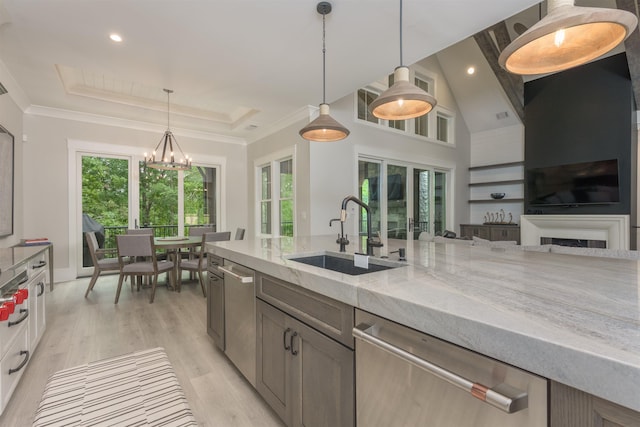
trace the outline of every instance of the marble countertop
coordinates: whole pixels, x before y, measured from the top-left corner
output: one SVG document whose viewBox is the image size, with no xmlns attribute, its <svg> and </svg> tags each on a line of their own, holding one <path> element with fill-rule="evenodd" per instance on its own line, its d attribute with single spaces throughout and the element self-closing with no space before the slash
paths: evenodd
<svg viewBox="0 0 640 427">
<path fill-rule="evenodd" d="M 289 260 L 292 254 L 315 253 L 325 250 L 338 251 L 334 236 L 262 239 L 208 243 L 206 248 L 215 254 L 448 341 L 633 409 L 640 411 L 640 261 L 523 251 L 419 241 L 411 242 L 389 240 L 380 255 L 406 245 L 407 266 L 358 276 L 342 274 Z M 352 243 L 346 250 L 350 253 L 357 249 Z M 391 254 L 388 260 L 398 260 L 397 254 Z"/>
</svg>

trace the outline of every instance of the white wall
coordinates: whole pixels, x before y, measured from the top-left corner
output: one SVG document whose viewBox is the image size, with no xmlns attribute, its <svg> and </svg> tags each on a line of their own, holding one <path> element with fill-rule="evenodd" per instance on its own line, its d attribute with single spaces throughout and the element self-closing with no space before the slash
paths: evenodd
<svg viewBox="0 0 640 427">
<path fill-rule="evenodd" d="M 471 134 L 471 166 L 480 166 L 524 161 L 524 125 L 518 125 L 487 131 Z M 473 224 L 483 224 L 485 216 L 492 213 L 499 214 L 501 208 L 507 218 L 510 213 L 515 223 L 520 223 L 519 218 L 523 213 L 524 203 L 520 202 L 507 203 L 506 202 L 492 203 L 471 204 L 469 222 Z M 470 182 L 480 182 L 524 179 L 524 165 L 512 167 L 478 171 L 471 171 Z M 506 192 L 505 198 L 524 198 L 524 184 L 510 184 L 508 185 L 471 187 L 470 199 L 489 199 L 492 192 Z"/>
<path fill-rule="evenodd" d="M 21 236 L 48 236 L 54 245 L 56 280 L 67 280 L 75 277 L 76 268 L 74 255 L 82 240 L 70 241 L 69 217 L 74 213 L 69 205 L 68 176 L 68 139 L 97 143 L 113 144 L 131 147 L 140 147 L 140 154 L 151 150 L 161 138 L 162 132 L 143 131 L 56 118 L 28 115 L 24 116 L 24 132 L 29 141 L 23 144 L 24 158 L 20 165 L 24 183 L 23 193 L 28 195 L 24 201 L 24 230 Z M 224 171 L 226 199 L 222 205 L 223 228 L 234 231 L 236 227 L 245 227 L 247 223 L 246 170 L 246 146 L 185 137 L 173 131 L 183 151 L 197 159 L 198 154 L 226 158 L 226 170 Z"/>
</svg>

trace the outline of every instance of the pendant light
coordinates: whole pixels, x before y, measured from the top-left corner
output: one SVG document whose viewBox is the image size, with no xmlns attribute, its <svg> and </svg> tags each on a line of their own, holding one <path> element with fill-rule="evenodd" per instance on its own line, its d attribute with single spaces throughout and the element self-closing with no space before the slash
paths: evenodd
<svg viewBox="0 0 640 427">
<path fill-rule="evenodd" d="M 394 82 L 392 86 L 385 91 L 372 102 L 369 107 L 370 112 L 377 118 L 389 120 L 406 120 L 424 115 L 431 111 L 437 102 L 434 97 L 416 86 L 409 81 L 409 68 L 403 65 L 402 38 L 402 28 L 403 2 L 400 0 L 400 65 L 394 70 Z"/>
<path fill-rule="evenodd" d="M 575 6 L 573 0 L 548 0 L 546 16 L 506 47 L 499 57 L 499 64 L 509 72 L 521 75 L 531 75 L 557 72 L 581 65 L 601 56 L 614 48 L 627 38 L 637 25 L 637 18 L 633 13 L 616 9 Z"/>
<path fill-rule="evenodd" d="M 341 140 L 345 138 L 349 135 L 350 131 L 330 116 L 329 106 L 326 102 L 326 82 L 325 39 L 325 16 L 331 12 L 333 6 L 328 2 L 319 2 L 317 5 L 317 12 L 322 15 L 323 23 L 323 37 L 322 35 L 323 47 L 322 51 L 323 57 L 323 100 L 319 107 L 319 116 L 298 132 L 304 138 L 310 141 L 321 142 L 331 142 Z"/>
<path fill-rule="evenodd" d="M 175 138 L 170 130 L 169 124 L 170 110 L 169 97 L 173 90 L 167 89 L 163 89 L 167 94 L 167 129 L 150 156 L 144 153 L 145 161 L 146 166 L 157 169 L 170 170 L 187 170 L 191 168 L 192 159 L 185 155 L 179 146 Z M 175 160 L 178 153 L 180 156 L 179 160 Z M 162 153 L 158 157 L 157 153 Z M 163 149 L 160 150 L 161 144 Z"/>
</svg>

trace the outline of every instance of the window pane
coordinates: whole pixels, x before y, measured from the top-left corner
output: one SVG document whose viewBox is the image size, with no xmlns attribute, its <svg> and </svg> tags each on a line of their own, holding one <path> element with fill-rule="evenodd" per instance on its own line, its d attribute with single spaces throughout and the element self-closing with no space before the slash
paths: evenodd
<svg viewBox="0 0 640 427">
<path fill-rule="evenodd" d="M 280 162 L 280 198 L 293 198 L 293 166 L 292 159 Z"/>
<path fill-rule="evenodd" d="M 294 223 L 293 212 L 293 200 L 280 200 L 280 236 L 286 236 L 293 237 L 293 227 Z"/>
<path fill-rule="evenodd" d="M 405 130 L 406 120 L 389 120 L 388 122 L 388 126 L 392 128 L 404 131 Z"/>
<path fill-rule="evenodd" d="M 414 208 L 413 216 L 414 220 L 414 232 L 413 239 L 417 239 L 421 232 L 430 232 L 430 205 L 431 201 L 430 192 L 430 173 L 428 170 L 416 169 L 413 170 L 414 184 L 413 192 Z"/>
<path fill-rule="evenodd" d="M 428 93 L 430 92 L 429 87 L 429 83 L 426 81 L 416 77 L 415 79 L 414 77 L 414 84 L 421 89 L 422 89 Z"/>
<path fill-rule="evenodd" d="M 261 199 L 264 200 L 271 199 L 271 166 L 266 166 L 262 168 L 261 177 L 262 191 L 261 195 Z"/>
<path fill-rule="evenodd" d="M 140 210 L 140 227 L 153 227 L 155 236 L 157 237 L 176 236 L 178 232 L 178 171 L 172 171 L 160 170 L 146 167 L 144 162 L 140 162 L 139 168 L 140 172 L 140 202 L 139 206 Z"/>
<path fill-rule="evenodd" d="M 434 233 L 442 233 L 446 228 L 446 173 L 442 172 L 435 172 L 434 175 L 435 186 L 434 209 Z"/>
<path fill-rule="evenodd" d="M 406 239 L 407 221 L 407 201 L 406 194 L 407 172 L 407 166 L 387 165 L 387 211 L 388 237 Z"/>
<path fill-rule="evenodd" d="M 361 200 L 370 207 L 372 226 L 372 232 L 375 233 L 380 230 L 380 203 L 379 196 L 381 193 L 381 181 L 380 179 L 381 169 L 380 163 L 370 162 L 359 160 L 359 180 L 360 186 L 359 191 Z M 365 210 L 361 208 L 359 229 L 361 234 L 366 234 L 367 228 L 367 219 Z"/>
<path fill-rule="evenodd" d="M 437 119 L 437 138 L 439 141 L 448 142 L 449 138 L 448 137 L 448 128 L 449 122 L 448 118 L 438 114 Z"/>
<path fill-rule="evenodd" d="M 363 120 L 374 123 L 378 123 L 378 119 L 370 113 L 368 108 L 371 103 L 376 99 L 378 95 L 374 93 L 364 89 L 360 89 L 358 92 L 358 119 Z"/>
<path fill-rule="evenodd" d="M 194 166 L 184 172 L 184 217 L 185 230 L 184 234 L 188 236 L 188 226 L 211 225 L 216 229 L 216 169 L 207 167 L 198 166 Z"/>
<path fill-rule="evenodd" d="M 271 201 L 262 201 L 261 204 L 261 234 L 271 234 L 271 228 L 272 230 L 271 223 L 272 223 L 271 218 Z"/>
<path fill-rule="evenodd" d="M 115 235 L 123 233 L 128 227 L 128 160 L 88 156 L 82 156 L 82 202 L 83 222 L 92 220 L 104 227 L 104 233 L 96 232 L 96 236 L 100 248 L 116 248 Z M 80 243 L 84 249 L 83 254 L 83 267 L 89 267 L 93 265 L 86 243 L 84 235 L 82 235 Z M 95 231 L 88 229 L 82 231 Z"/>
</svg>

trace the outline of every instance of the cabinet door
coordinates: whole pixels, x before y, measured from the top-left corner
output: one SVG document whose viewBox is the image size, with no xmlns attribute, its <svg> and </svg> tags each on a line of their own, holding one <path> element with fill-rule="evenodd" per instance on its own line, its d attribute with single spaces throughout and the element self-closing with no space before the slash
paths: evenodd
<svg viewBox="0 0 640 427">
<path fill-rule="evenodd" d="M 491 236 L 490 240 L 495 241 L 513 241 L 520 242 L 520 228 L 515 226 L 491 226 Z"/>
<path fill-rule="evenodd" d="M 207 309 L 207 334 L 212 337 L 217 347 L 224 351 L 225 347 L 224 318 L 224 284 L 222 279 L 215 274 L 209 273 L 208 276 L 208 291 L 207 296 L 208 300 Z"/>
<path fill-rule="evenodd" d="M 461 224 L 460 227 L 461 233 L 461 237 L 478 237 L 483 239 L 490 240 L 490 230 L 488 226 L 481 225 L 465 224 Z"/>
<path fill-rule="evenodd" d="M 291 425 L 290 411 L 291 396 L 289 363 L 291 339 L 293 332 L 287 325 L 287 320 L 289 316 L 257 298 L 256 303 L 256 388 L 259 393 L 276 413 L 287 425 Z"/>
<path fill-rule="evenodd" d="M 294 319 L 289 316 L 287 324 L 296 334 L 292 341 L 291 357 L 292 389 L 295 400 L 291 405 L 293 425 L 310 427 L 319 426 L 354 426 L 355 422 L 354 361 L 354 351 L 348 348 Z"/>
<path fill-rule="evenodd" d="M 43 334 L 46 325 L 45 310 L 45 293 L 46 273 L 43 271 L 35 277 L 31 279 L 28 285 L 29 297 L 28 295 L 29 315 L 28 321 L 29 323 L 30 351 L 34 350 Z"/>
</svg>

